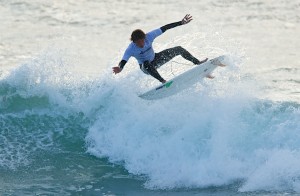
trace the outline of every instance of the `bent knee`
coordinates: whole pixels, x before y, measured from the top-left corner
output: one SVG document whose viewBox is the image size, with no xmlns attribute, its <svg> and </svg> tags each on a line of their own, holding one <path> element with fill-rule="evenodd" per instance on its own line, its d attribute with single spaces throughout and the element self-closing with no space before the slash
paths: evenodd
<svg viewBox="0 0 300 196">
<path fill-rule="evenodd" d="M 174 48 L 174 49 L 179 50 L 185 49 L 181 46 L 177 46 L 175 47 Z"/>
<path fill-rule="evenodd" d="M 174 47 L 175 52 L 176 51 L 179 51 L 182 52 L 187 50 L 185 49 L 181 46 L 178 46 Z"/>
</svg>

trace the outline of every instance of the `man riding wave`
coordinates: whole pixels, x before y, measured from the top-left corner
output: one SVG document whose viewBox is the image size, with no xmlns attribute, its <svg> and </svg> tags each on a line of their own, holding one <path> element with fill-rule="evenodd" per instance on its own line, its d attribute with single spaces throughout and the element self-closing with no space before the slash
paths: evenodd
<svg viewBox="0 0 300 196">
<path fill-rule="evenodd" d="M 172 48 L 166 49 L 158 53 L 155 53 L 152 46 L 154 39 L 162 34 L 167 30 L 178 26 L 188 24 L 192 19 L 192 15 L 191 17 L 188 13 L 182 20 L 177 22 L 171 23 L 149 32 L 145 34 L 142 30 L 138 29 L 133 31 L 131 35 L 131 42 L 125 51 L 123 57 L 118 66 L 113 67 L 113 72 L 116 74 L 120 73 L 131 56 L 136 58 L 140 66 L 140 68 L 143 72 L 152 76 L 164 84 L 167 81 L 161 77 L 157 70 L 159 67 L 168 62 L 176 56 L 181 55 L 182 57 L 196 65 L 197 64 L 205 63 L 208 59 L 207 58 L 202 61 L 200 61 L 189 53 L 187 50 L 180 46 L 177 46 Z"/>
</svg>

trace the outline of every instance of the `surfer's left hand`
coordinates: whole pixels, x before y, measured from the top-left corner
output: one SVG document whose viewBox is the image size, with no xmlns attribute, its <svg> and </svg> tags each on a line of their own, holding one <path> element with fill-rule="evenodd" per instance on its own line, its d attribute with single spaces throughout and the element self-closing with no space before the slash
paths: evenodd
<svg viewBox="0 0 300 196">
<path fill-rule="evenodd" d="M 189 14 L 187 14 L 181 21 L 182 25 L 189 23 L 192 19 L 192 16 Z"/>
</svg>

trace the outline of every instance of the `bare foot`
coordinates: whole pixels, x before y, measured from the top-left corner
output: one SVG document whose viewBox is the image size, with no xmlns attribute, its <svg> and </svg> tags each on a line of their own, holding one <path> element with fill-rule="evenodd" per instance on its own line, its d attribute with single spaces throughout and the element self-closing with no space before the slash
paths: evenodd
<svg viewBox="0 0 300 196">
<path fill-rule="evenodd" d="M 216 78 L 210 74 L 205 77 L 207 78 L 212 79 Z"/>
<path fill-rule="evenodd" d="M 207 61 L 208 59 L 209 58 L 205 58 L 205 59 L 199 62 L 199 64 L 201 64 Z"/>
</svg>

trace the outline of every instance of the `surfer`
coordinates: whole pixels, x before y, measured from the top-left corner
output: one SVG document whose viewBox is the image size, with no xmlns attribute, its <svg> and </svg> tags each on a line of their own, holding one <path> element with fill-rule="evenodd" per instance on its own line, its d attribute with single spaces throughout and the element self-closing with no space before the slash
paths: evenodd
<svg viewBox="0 0 300 196">
<path fill-rule="evenodd" d="M 149 32 L 149 33 L 145 34 L 141 29 L 137 29 L 132 32 L 130 40 L 132 41 L 126 49 L 122 59 L 118 65 L 118 66 L 112 68 L 114 73 L 117 74 L 121 72 L 129 59 L 132 56 L 136 58 L 140 66 L 140 68 L 143 72 L 152 76 L 164 84 L 167 81 L 161 77 L 157 70 L 161 66 L 169 61 L 176 56 L 180 55 L 187 60 L 192 62 L 194 64 L 200 64 L 205 62 L 208 60 L 207 58 L 201 61 L 200 61 L 189 53 L 187 50 L 180 46 L 177 46 L 172 48 L 166 49 L 156 54 L 153 49 L 152 44 L 155 38 L 159 36 L 167 30 L 178 26 L 188 24 L 192 19 L 191 15 L 187 14 L 182 20 L 177 22 L 171 23 Z"/>
</svg>

